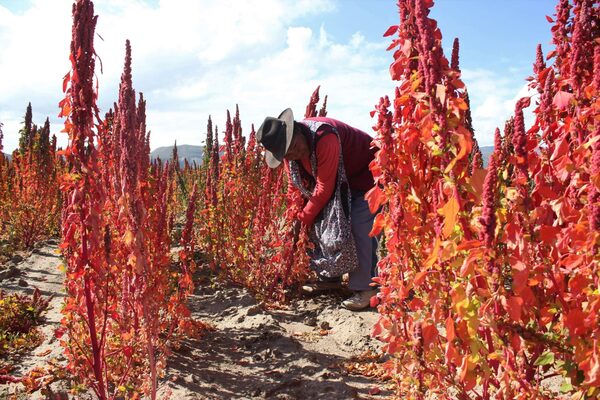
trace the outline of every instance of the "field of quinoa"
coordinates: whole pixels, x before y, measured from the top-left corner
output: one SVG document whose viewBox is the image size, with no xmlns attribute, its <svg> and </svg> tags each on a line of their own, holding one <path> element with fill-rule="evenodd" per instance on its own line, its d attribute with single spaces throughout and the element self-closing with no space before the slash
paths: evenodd
<svg viewBox="0 0 600 400">
<path fill-rule="evenodd" d="M 398 25 L 381 28 L 389 40 L 390 86 L 394 95 L 373 99 L 375 160 L 369 165 L 376 184 L 366 195 L 371 211 L 379 210 L 371 234 L 381 236 L 377 292 L 366 311 L 351 312 L 338 305 L 349 293 L 344 288 L 310 296 L 301 293 L 300 286 L 314 277 L 306 250 L 311 244 L 306 226 L 297 236 L 292 227 L 305 202 L 299 191 L 289 189 L 284 168 L 268 169 L 253 124 L 243 136 L 239 107 L 226 113 L 226 129 L 219 130 L 208 116 L 202 162 L 181 162 L 175 146 L 170 160 L 151 159 L 144 95 L 135 91 L 131 44 L 127 39 L 118 97 L 109 111 L 99 109 L 98 72 L 100 60 L 94 46 L 97 19 L 92 0 L 73 1 L 69 72 L 57 79 L 65 96 L 59 105 L 69 146 L 60 149 L 48 123 L 35 125 L 31 103 L 27 106 L 17 148 L 10 157 L 4 156 L 0 121 L 0 399 L 379 399 L 600 399 L 600 3 L 596 0 L 558 0 L 554 15 L 547 17 L 553 47 L 538 46 L 528 84 L 534 94 L 517 100 L 513 115 L 495 131 L 494 153 L 485 161 L 475 138 L 467 88 L 462 80 L 457 38 L 447 58 L 438 24 L 430 16 L 432 0 L 398 0 Z M 308 101 L 304 117 L 327 116 L 327 101 L 316 88 Z M 532 114 L 532 124 L 526 124 L 524 113 Z"/>
</svg>

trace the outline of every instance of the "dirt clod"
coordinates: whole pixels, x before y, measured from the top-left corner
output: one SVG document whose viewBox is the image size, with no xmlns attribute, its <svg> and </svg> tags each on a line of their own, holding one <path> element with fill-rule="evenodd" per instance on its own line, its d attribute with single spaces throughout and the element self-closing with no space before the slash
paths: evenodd
<svg viewBox="0 0 600 400">
<path fill-rule="evenodd" d="M 323 330 L 329 330 L 331 329 L 331 325 L 327 321 L 323 321 L 322 323 L 321 321 L 320 328 Z"/>
<path fill-rule="evenodd" d="M 7 279 L 11 279 L 16 277 L 20 275 L 20 271 L 14 264 L 10 264 L 8 268 L 1 271 L 0 272 L 0 281 Z"/>
<path fill-rule="evenodd" d="M 247 311 L 247 315 L 250 316 L 256 315 L 260 313 L 262 310 L 260 306 L 261 305 L 254 305 L 250 307 L 249 307 Z"/>
</svg>

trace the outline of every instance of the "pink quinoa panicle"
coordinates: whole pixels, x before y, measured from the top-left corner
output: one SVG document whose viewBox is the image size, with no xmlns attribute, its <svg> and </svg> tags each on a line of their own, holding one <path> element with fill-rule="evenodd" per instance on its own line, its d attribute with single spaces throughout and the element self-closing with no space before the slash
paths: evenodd
<svg viewBox="0 0 600 400">
<path fill-rule="evenodd" d="M 585 82 L 587 71 L 591 71 L 593 66 L 593 60 L 588 56 L 592 52 L 593 40 L 592 32 L 593 24 L 591 13 L 591 3 L 587 0 L 581 0 L 576 8 L 576 14 L 573 23 L 573 29 L 571 41 L 571 59 L 569 76 L 572 81 L 572 85 L 577 88 L 581 87 L 581 83 Z"/>
<path fill-rule="evenodd" d="M 571 26 L 569 22 L 571 11 L 571 6 L 569 0 L 560 0 L 556 8 L 556 17 L 554 26 L 552 30 L 553 39 L 551 40 L 556 47 L 556 63 L 561 75 L 566 76 L 568 66 L 563 64 L 563 61 L 568 58 L 570 36 L 571 30 Z"/>
<path fill-rule="evenodd" d="M 394 106 L 393 118 L 393 122 L 396 123 L 402 123 L 402 116 L 401 107 L 399 103 L 398 102 L 394 102 L 393 106 Z M 395 87 L 395 98 L 399 98 L 401 96 L 399 87 Z"/>
<path fill-rule="evenodd" d="M 459 62 L 459 39 L 455 38 L 453 42 L 453 46 L 451 56 L 451 69 L 453 69 L 457 71 L 460 71 Z"/>
<path fill-rule="evenodd" d="M 304 117 L 307 118 L 316 117 L 317 115 L 317 111 L 316 107 L 318 103 L 319 99 L 319 94 L 320 84 L 313 92 L 311 96 L 308 104 L 306 108 Z"/>
<path fill-rule="evenodd" d="M 139 171 L 140 147 L 139 138 L 137 132 L 137 121 L 136 98 L 132 83 L 131 64 L 132 60 L 131 53 L 131 46 L 129 40 L 127 40 L 124 68 L 119 89 L 119 112 L 118 117 L 119 121 L 120 145 L 121 152 L 120 165 L 121 187 L 128 203 L 130 215 L 130 222 L 135 229 L 139 229 L 138 218 L 132 215 L 136 213 L 135 209 L 134 201 L 137 197 L 137 180 Z"/>
<path fill-rule="evenodd" d="M 215 131 L 213 148 L 213 152 L 211 156 L 211 162 L 212 174 L 214 181 L 215 186 L 219 176 L 219 166 L 220 158 L 219 154 L 220 150 L 220 146 L 218 136 L 218 126 L 215 126 Z"/>
<path fill-rule="evenodd" d="M 471 172 L 474 172 L 475 170 L 483 168 L 483 159 L 482 154 L 477 141 L 474 137 L 473 140 L 473 145 L 471 155 L 472 153 L 471 168 Z"/>
<path fill-rule="evenodd" d="M 210 157 L 212 153 L 213 139 L 213 126 L 211 117 L 209 114 L 207 125 L 207 131 L 205 145 L 205 151 L 206 159 Z"/>
<path fill-rule="evenodd" d="M 232 160 L 232 156 L 233 148 L 232 150 L 233 134 L 233 126 L 230 113 L 228 109 L 226 115 L 227 115 L 226 120 L 224 140 L 224 146 L 225 158 L 228 162 Z"/>
<path fill-rule="evenodd" d="M 146 117 L 146 101 L 143 96 L 143 93 L 140 92 L 137 108 L 136 119 L 137 123 L 136 130 L 136 140 L 139 145 L 140 153 L 138 157 L 138 172 L 140 181 L 147 181 L 148 173 L 150 166 L 150 132 L 147 132 Z"/>
<path fill-rule="evenodd" d="M 419 37 L 418 41 L 419 59 L 419 68 L 424 79 L 426 92 L 431 93 L 435 84 L 439 81 L 439 74 L 437 60 L 436 61 L 433 54 L 434 42 L 434 38 L 433 31 L 431 27 L 431 22 L 427 16 L 429 11 L 423 0 L 415 0 L 415 14 Z"/>
<path fill-rule="evenodd" d="M 484 240 L 485 246 L 490 249 L 493 247 L 493 242 L 495 237 L 496 221 L 495 211 L 496 207 L 496 191 L 498 168 L 498 161 L 500 150 L 497 146 L 494 151 L 490 156 L 487 174 L 484 181 L 483 196 L 482 195 L 483 205 L 482 215 L 479 220 L 482 226 L 481 239 Z M 495 136 L 495 142 L 500 142 L 500 130 L 496 127 Z"/>
<path fill-rule="evenodd" d="M 186 218 L 184 228 L 182 231 L 181 242 L 180 242 L 183 247 L 185 252 L 187 252 L 189 256 L 192 256 L 194 251 L 194 237 L 193 232 L 194 216 L 196 208 L 196 204 L 198 196 L 198 191 L 196 182 L 194 182 L 192 192 L 189 198 L 188 206 L 186 210 Z M 183 263 L 184 265 L 187 263 Z"/>
<path fill-rule="evenodd" d="M 253 122 L 251 125 L 251 129 L 249 134 L 247 146 L 247 152 L 250 153 L 254 153 L 259 152 L 258 145 L 256 138 L 256 133 L 255 128 Z"/>
<path fill-rule="evenodd" d="M 600 231 L 600 191 L 591 183 L 589 193 L 589 198 L 588 202 L 591 208 L 589 215 L 589 219 L 590 229 Z M 591 167 L 590 171 L 592 176 L 597 178 L 600 177 L 600 141 L 596 141 L 592 148 L 592 154 Z M 600 126 L 598 123 L 595 128 L 595 136 L 600 136 Z"/>
<path fill-rule="evenodd" d="M 533 65 L 533 69 L 534 73 L 539 75 L 546 67 L 546 65 L 544 59 L 544 55 L 543 53 L 541 44 L 538 44 L 536 50 L 536 60 L 534 64 Z"/>
<path fill-rule="evenodd" d="M 521 175 L 523 174 L 527 175 L 527 136 L 525 131 L 523 109 L 523 101 L 518 101 L 515 107 L 514 130 L 512 138 L 512 142 L 517 165 Z"/>
<path fill-rule="evenodd" d="M 554 95 L 553 91 L 554 83 L 554 75 L 553 71 L 550 71 L 545 79 L 545 83 L 544 88 L 541 94 L 540 106 L 540 112 L 544 115 L 544 119 L 549 117 L 547 114 L 552 112 L 553 108 L 553 99 Z"/>
<path fill-rule="evenodd" d="M 71 49 L 72 70 L 76 71 L 77 79 L 72 79 L 70 91 L 72 98 L 71 104 L 72 112 L 71 117 L 74 128 L 70 133 L 70 138 L 72 142 L 72 151 L 80 156 L 85 160 L 87 156 L 84 151 L 87 139 L 93 140 L 93 112 L 97 112 L 96 97 L 93 84 L 95 63 L 94 34 L 97 18 L 94 14 L 93 2 L 89 1 L 78 1 L 73 4 L 73 21 Z"/>
<path fill-rule="evenodd" d="M 494 136 L 494 151 L 502 151 L 503 144 L 501 143 L 503 142 L 502 137 L 500 134 Z M 499 133 L 499 129 L 497 128 L 498 129 L 498 133 Z"/>
<path fill-rule="evenodd" d="M 239 108 L 238 104 L 236 104 L 236 108 L 235 115 L 232 121 L 232 135 L 236 153 L 241 152 L 244 146 L 245 139 L 242 135 L 242 125 L 240 117 Z"/>
<path fill-rule="evenodd" d="M 329 96 L 325 95 L 323 103 L 321 108 L 319 111 L 318 116 L 321 117 L 326 117 L 327 115 L 327 103 L 328 97 Z"/>
<path fill-rule="evenodd" d="M 470 131 L 474 139 L 474 130 L 472 122 L 472 118 L 470 100 L 469 94 L 468 90 L 465 89 L 464 94 L 464 100 L 467 106 L 467 108 L 465 111 L 465 126 L 468 131 Z"/>
<path fill-rule="evenodd" d="M 595 46 L 594 51 L 594 71 L 593 84 L 596 91 L 600 91 L 600 46 Z"/>
</svg>

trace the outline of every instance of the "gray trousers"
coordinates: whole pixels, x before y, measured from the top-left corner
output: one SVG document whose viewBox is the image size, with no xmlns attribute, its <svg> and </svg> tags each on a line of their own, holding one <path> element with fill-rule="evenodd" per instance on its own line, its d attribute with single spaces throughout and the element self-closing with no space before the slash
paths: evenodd
<svg viewBox="0 0 600 400">
<path fill-rule="evenodd" d="M 362 291 L 374 288 L 368 285 L 372 282 L 371 278 L 377 276 L 377 253 L 378 239 L 375 237 L 370 237 L 369 234 L 372 228 L 374 220 L 376 214 L 371 214 L 368 204 L 364 197 L 365 192 L 353 191 L 351 201 L 351 216 L 352 232 L 355 240 L 359 264 L 359 268 L 349 273 L 349 282 L 348 289 L 355 291 Z"/>
</svg>

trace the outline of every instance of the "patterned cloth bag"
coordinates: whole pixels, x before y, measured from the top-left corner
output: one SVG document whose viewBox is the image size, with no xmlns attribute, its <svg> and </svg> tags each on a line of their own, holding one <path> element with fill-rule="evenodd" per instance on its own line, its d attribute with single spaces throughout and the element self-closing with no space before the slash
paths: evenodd
<svg viewBox="0 0 600 400">
<path fill-rule="evenodd" d="M 308 236 L 314 245 L 314 249 L 309 252 L 311 269 L 315 271 L 319 276 L 330 278 L 339 277 L 358 268 L 358 260 L 354 238 L 351 229 L 351 220 L 350 216 L 351 198 L 343 161 L 341 142 L 337 130 L 329 125 L 337 136 L 340 147 L 338 170 L 334 195 L 323 209 L 315 221 Z M 298 162 L 289 160 L 290 177 L 294 186 L 298 188 L 304 197 L 310 198 L 315 185 L 314 179 L 309 183 L 308 188 L 302 183 Z M 311 131 L 312 150 L 310 158 L 313 178 L 317 176 L 316 143 L 318 128 L 325 123 L 314 121 L 302 121 Z"/>
</svg>

